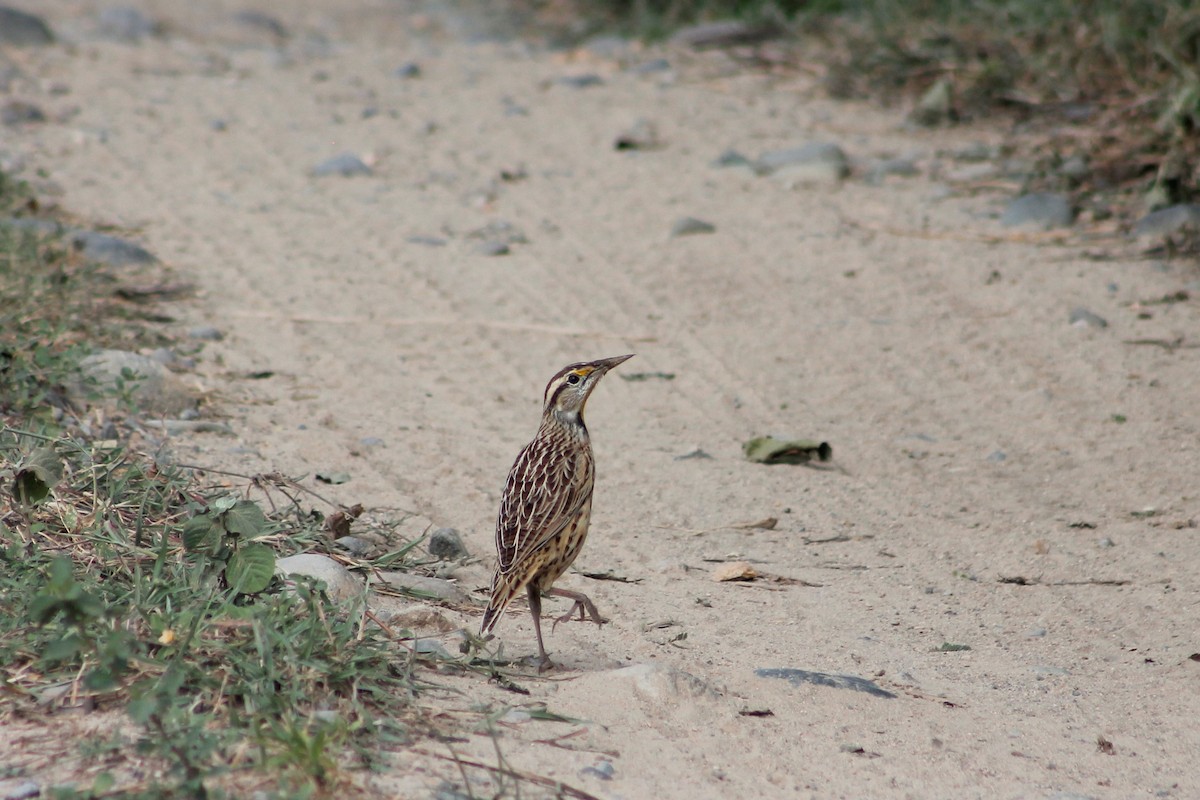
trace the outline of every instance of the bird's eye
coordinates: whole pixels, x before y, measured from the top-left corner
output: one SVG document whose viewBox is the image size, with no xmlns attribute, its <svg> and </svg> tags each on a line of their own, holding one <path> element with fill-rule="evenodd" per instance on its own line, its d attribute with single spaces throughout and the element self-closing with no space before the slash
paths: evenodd
<svg viewBox="0 0 1200 800">
<path fill-rule="evenodd" d="M 567 377 L 566 382 L 570 385 L 578 385 L 581 380 L 581 376 L 577 374 L 573 373 Z"/>
</svg>

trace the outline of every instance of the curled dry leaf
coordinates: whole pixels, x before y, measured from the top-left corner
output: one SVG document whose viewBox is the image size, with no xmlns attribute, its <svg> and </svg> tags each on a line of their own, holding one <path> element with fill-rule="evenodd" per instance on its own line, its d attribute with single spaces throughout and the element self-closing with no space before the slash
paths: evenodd
<svg viewBox="0 0 1200 800">
<path fill-rule="evenodd" d="M 719 565 L 712 573 L 713 580 L 718 582 L 735 581 L 752 581 L 758 578 L 759 574 L 749 562 L 739 561 Z"/>
</svg>

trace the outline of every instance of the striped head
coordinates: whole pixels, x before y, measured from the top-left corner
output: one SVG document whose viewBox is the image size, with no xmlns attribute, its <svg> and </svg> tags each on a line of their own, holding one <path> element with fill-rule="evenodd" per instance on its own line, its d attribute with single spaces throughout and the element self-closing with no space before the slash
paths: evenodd
<svg viewBox="0 0 1200 800">
<path fill-rule="evenodd" d="M 572 364 L 562 369 L 550 380 L 545 389 L 543 415 L 548 416 L 552 414 L 564 423 L 577 423 L 582 421 L 582 413 L 588 398 L 600 380 L 608 371 L 632 357 L 632 354 L 594 361 Z"/>
</svg>

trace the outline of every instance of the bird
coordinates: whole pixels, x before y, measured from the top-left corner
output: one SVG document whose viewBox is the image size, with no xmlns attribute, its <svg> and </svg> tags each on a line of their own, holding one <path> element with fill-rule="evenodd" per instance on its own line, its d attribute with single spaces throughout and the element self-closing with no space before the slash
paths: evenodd
<svg viewBox="0 0 1200 800">
<path fill-rule="evenodd" d="M 558 371 L 545 386 L 540 426 L 534 438 L 519 452 L 505 482 L 495 532 L 498 560 L 479 636 L 486 640 L 513 599 L 524 589 L 533 619 L 538 648 L 538 672 L 554 666 L 545 650 L 541 628 L 541 597 L 558 596 L 574 600 L 571 610 L 556 619 L 554 625 L 570 620 L 577 611 L 580 621 L 607 622 L 585 594 L 552 586 L 580 554 L 589 529 L 595 472 L 590 437 L 583 415 L 587 400 L 605 374 L 633 356 L 627 355 L 571 364 Z"/>
</svg>

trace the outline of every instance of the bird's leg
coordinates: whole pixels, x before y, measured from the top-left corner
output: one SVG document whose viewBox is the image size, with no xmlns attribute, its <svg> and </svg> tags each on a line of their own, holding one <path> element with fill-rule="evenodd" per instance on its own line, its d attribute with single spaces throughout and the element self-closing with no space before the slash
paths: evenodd
<svg viewBox="0 0 1200 800">
<path fill-rule="evenodd" d="M 594 603 L 584 593 L 558 588 L 551 588 L 544 594 L 569 598 L 574 601 L 574 605 L 567 613 L 555 619 L 552 629 L 560 622 L 570 621 L 577 609 L 579 612 L 579 621 L 590 620 L 601 626 L 609 621 L 600 615 Z M 588 616 L 585 618 L 585 611 Z"/>
<path fill-rule="evenodd" d="M 528 601 L 534 625 L 539 651 L 538 668 L 539 674 L 554 665 L 545 650 L 540 626 L 541 610 L 541 592 L 531 584 L 527 586 Z"/>
</svg>

